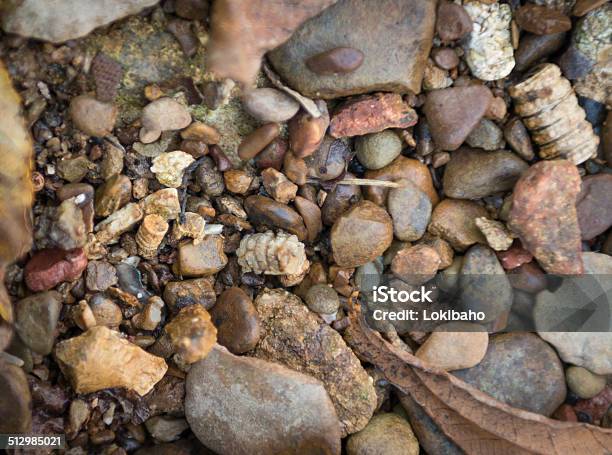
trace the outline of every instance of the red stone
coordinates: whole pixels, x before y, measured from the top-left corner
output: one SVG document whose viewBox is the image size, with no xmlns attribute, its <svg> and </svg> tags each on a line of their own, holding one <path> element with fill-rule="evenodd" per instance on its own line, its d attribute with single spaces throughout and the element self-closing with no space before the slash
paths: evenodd
<svg viewBox="0 0 612 455">
<path fill-rule="evenodd" d="M 505 270 L 511 270 L 516 268 L 524 264 L 531 262 L 534 256 L 522 246 L 520 240 L 515 240 L 511 247 L 508 250 L 499 252 L 497 254 L 499 260 Z"/>
<path fill-rule="evenodd" d="M 589 399 L 583 399 L 578 401 L 574 407 L 575 412 L 582 412 L 590 416 L 593 422 L 597 422 L 603 418 L 609 408 L 612 404 L 612 387 L 607 385 L 604 390 L 594 397 Z"/>
<path fill-rule="evenodd" d="M 82 248 L 67 251 L 52 248 L 42 250 L 35 253 L 25 266 L 25 282 L 29 289 L 33 291 L 43 291 L 51 289 L 61 282 L 74 280 L 78 278 L 87 266 L 88 261 L 84 251 Z"/>
<path fill-rule="evenodd" d="M 553 413 L 552 418 L 557 420 L 571 422 L 577 422 L 578 420 L 576 414 L 574 410 L 569 404 L 563 404 Z"/>
</svg>

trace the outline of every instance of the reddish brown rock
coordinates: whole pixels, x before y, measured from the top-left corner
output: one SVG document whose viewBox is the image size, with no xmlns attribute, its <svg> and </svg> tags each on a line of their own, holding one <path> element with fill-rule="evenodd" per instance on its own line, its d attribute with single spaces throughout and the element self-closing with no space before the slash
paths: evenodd
<svg viewBox="0 0 612 455">
<path fill-rule="evenodd" d="M 521 266 L 522 265 L 531 262 L 533 258 L 532 254 L 524 248 L 519 240 L 515 240 L 513 244 L 508 250 L 499 252 L 497 254 L 499 260 L 505 270 L 511 270 Z"/>
<path fill-rule="evenodd" d="M 581 235 L 575 206 L 581 183 L 579 174 L 575 165 L 566 160 L 556 160 L 552 161 L 541 161 L 532 166 L 524 173 L 515 186 L 508 223 L 509 227 L 518 234 L 523 244 L 536 258 L 542 267 L 549 273 L 564 274 L 581 274 L 583 270 L 581 251 Z"/>
<path fill-rule="evenodd" d="M 436 25 L 436 31 L 441 40 L 446 41 L 450 41 L 457 40 L 462 38 L 472 31 L 473 26 L 471 18 L 461 5 L 445 1 L 439 4 L 437 12 Z"/>
<path fill-rule="evenodd" d="M 238 155 L 243 160 L 247 160 L 253 158 L 259 153 L 279 135 L 280 131 L 280 126 L 276 123 L 268 123 L 255 130 L 247 136 L 244 139 L 238 147 Z"/>
<path fill-rule="evenodd" d="M 612 175 L 608 174 L 599 174 L 585 177 L 582 182 L 582 190 L 578 196 L 576 206 L 582 239 L 589 240 L 606 231 L 612 224 Z"/>
<path fill-rule="evenodd" d="M 435 275 L 438 269 L 440 262 L 440 258 L 437 252 L 433 247 L 422 244 L 413 246 L 409 246 L 398 251 L 392 260 L 391 269 L 393 274 L 408 284 L 416 286 L 423 284 L 432 279 Z"/>
<path fill-rule="evenodd" d="M 313 242 L 316 240 L 323 228 L 322 221 L 321 210 L 318 205 L 300 196 L 296 196 L 294 203 L 298 213 L 302 216 L 308 232 L 308 241 Z"/>
<path fill-rule="evenodd" d="M 321 75 L 332 74 L 344 74 L 349 73 L 357 69 L 363 63 L 364 55 L 360 50 L 349 47 L 337 47 L 309 57 L 305 62 L 307 67 L 313 72 Z"/>
<path fill-rule="evenodd" d="M 58 249 L 46 249 L 35 253 L 26 265 L 24 272 L 26 285 L 33 291 L 43 291 L 51 289 L 61 282 L 74 280 L 79 277 L 87 265 L 87 258 L 82 248 L 79 248 L 74 250 L 66 251 Z"/>
<path fill-rule="evenodd" d="M 329 134 L 334 138 L 362 135 L 381 131 L 390 128 L 406 128 L 417 123 L 417 113 L 407 104 L 398 93 L 377 93 L 372 95 L 366 95 L 351 99 L 339 108 L 331 118 Z"/>
<path fill-rule="evenodd" d="M 563 14 L 561 11 L 532 3 L 527 3 L 519 8 L 515 13 L 514 17 L 519 27 L 526 31 L 539 35 L 545 35 L 558 33 L 567 31 L 571 29 L 572 25 L 570 18 Z"/>
<path fill-rule="evenodd" d="M 279 228 L 296 235 L 299 240 L 304 240 L 308 234 L 302 218 L 297 212 L 285 204 L 282 204 L 264 196 L 256 195 L 248 197 L 245 201 L 244 206 L 251 222 L 265 226 Z"/>
<path fill-rule="evenodd" d="M 237 287 L 233 287 L 226 290 L 220 295 L 216 304 L 210 312 L 212 320 L 218 330 L 217 334 L 218 342 L 230 350 L 233 354 L 242 354 L 254 348 L 259 340 L 261 335 L 261 325 L 258 314 L 250 297 L 241 289 Z"/>
<path fill-rule="evenodd" d="M 312 154 L 320 147 L 330 122 L 329 114 L 326 105 L 324 101 L 316 101 L 317 106 L 322 113 L 321 117 L 315 118 L 306 112 L 302 111 L 292 118 L 289 124 L 289 141 L 292 153 L 299 158 L 303 158 Z"/>
<path fill-rule="evenodd" d="M 264 148 L 255 158 L 255 164 L 260 169 L 273 168 L 280 171 L 283 165 L 284 157 L 287 151 L 288 146 L 286 140 L 279 138 L 277 138 Z"/>
</svg>

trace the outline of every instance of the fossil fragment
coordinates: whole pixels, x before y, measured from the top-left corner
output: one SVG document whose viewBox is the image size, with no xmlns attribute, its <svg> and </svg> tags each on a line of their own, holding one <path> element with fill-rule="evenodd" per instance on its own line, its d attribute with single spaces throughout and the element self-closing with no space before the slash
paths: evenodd
<svg viewBox="0 0 612 455">
<path fill-rule="evenodd" d="M 138 251 L 140 255 L 146 258 L 151 258 L 155 257 L 157 250 L 169 228 L 168 224 L 160 215 L 152 214 L 144 217 L 143 221 L 136 234 L 136 242 L 138 246 Z"/>
<path fill-rule="evenodd" d="M 245 272 L 263 273 L 270 275 L 295 275 L 299 274 L 309 265 L 304 250 L 304 244 L 298 241 L 296 235 L 291 235 L 281 232 L 275 235 L 272 231 L 262 233 L 247 235 L 241 240 L 240 245 L 237 251 L 238 262 Z"/>
</svg>

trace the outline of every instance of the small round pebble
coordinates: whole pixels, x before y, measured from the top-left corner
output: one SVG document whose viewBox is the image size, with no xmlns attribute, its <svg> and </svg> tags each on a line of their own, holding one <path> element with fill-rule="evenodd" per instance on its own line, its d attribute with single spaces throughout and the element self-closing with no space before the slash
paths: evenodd
<svg viewBox="0 0 612 455">
<path fill-rule="evenodd" d="M 299 104 L 293 98 L 278 90 L 271 88 L 257 88 L 246 93 L 242 99 L 246 111 L 253 117 L 262 122 L 283 122 L 288 120 L 294 116 L 299 109 Z"/>
<path fill-rule="evenodd" d="M 606 387 L 606 376 L 594 374 L 586 368 L 575 366 L 571 366 L 566 371 L 566 379 L 569 389 L 581 398 L 586 399 L 592 398 L 600 393 Z"/>
<path fill-rule="evenodd" d="M 307 292 L 305 298 L 306 304 L 311 311 L 321 314 L 333 314 L 337 312 L 340 304 L 338 296 L 335 290 L 325 284 L 318 284 L 311 287 Z"/>
<path fill-rule="evenodd" d="M 387 130 L 381 132 L 357 137 L 355 143 L 356 155 L 360 162 L 368 169 L 375 170 L 380 169 L 389 164 L 399 155 L 402 149 L 402 142 L 398 135 L 391 131 Z"/>
</svg>

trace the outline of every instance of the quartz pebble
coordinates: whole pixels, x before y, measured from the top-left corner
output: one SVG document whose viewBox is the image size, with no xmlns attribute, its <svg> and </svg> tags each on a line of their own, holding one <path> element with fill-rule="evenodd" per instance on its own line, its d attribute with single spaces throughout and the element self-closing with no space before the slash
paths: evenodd
<svg viewBox="0 0 612 455">
<path fill-rule="evenodd" d="M 413 246 L 408 246 L 398 251 L 393 258 L 391 265 L 391 270 L 394 275 L 409 285 L 418 286 L 427 282 L 435 276 L 440 262 L 440 257 L 435 249 L 427 245 L 420 244 Z"/>
<path fill-rule="evenodd" d="M 143 110 L 141 118 L 142 126 L 140 133 L 140 141 L 145 144 L 151 143 L 157 140 L 164 131 L 176 130 L 186 128 L 192 121 L 191 116 L 186 106 L 185 106 L 171 98 L 164 97 L 156 100 L 148 104 Z"/>
<path fill-rule="evenodd" d="M 402 149 L 402 142 L 396 133 L 390 130 L 386 130 L 381 132 L 357 137 L 355 141 L 355 145 L 356 155 L 360 162 L 368 169 L 380 169 L 389 164 L 399 155 Z"/>
<path fill-rule="evenodd" d="M 217 337 L 217 331 L 211 320 L 210 314 L 204 308 L 199 305 L 192 305 L 182 308 L 178 313 L 164 328 L 181 360 L 186 362 L 192 364 L 206 357 L 215 344 Z"/>
<path fill-rule="evenodd" d="M 22 341 L 31 349 L 39 354 L 46 355 L 52 351 L 56 336 L 56 330 L 62 306 L 60 294 L 54 291 L 48 291 L 35 294 L 18 301 L 15 307 L 15 326 L 17 333 Z"/>
<path fill-rule="evenodd" d="M 96 322 L 96 325 L 102 326 L 106 326 L 110 328 L 117 328 L 122 321 L 123 317 L 121 309 L 117 304 L 103 294 L 95 294 L 89 302 L 89 305 Z"/>
<path fill-rule="evenodd" d="M 43 291 L 51 289 L 61 282 L 74 280 L 78 278 L 86 267 L 88 262 L 83 249 L 79 248 L 78 249 L 67 251 L 56 249 L 49 249 L 41 250 L 34 254 L 27 263 L 24 270 L 25 278 L 25 282 L 29 289 L 33 291 Z"/>
<path fill-rule="evenodd" d="M 307 59 L 305 63 L 309 70 L 320 75 L 337 74 L 345 74 L 356 70 L 363 63 L 364 55 L 360 50 L 349 47 L 340 47 L 328 50 L 312 56 Z"/>
<path fill-rule="evenodd" d="M 282 92 L 273 88 L 258 88 L 249 91 L 243 95 L 242 100 L 244 107 L 249 114 L 261 122 L 285 122 L 294 116 L 299 109 L 299 105 L 294 99 Z"/>
<path fill-rule="evenodd" d="M 112 104 L 99 101 L 89 95 L 80 95 L 72 99 L 70 105 L 69 109 L 72 120 L 76 127 L 85 133 L 92 136 L 101 137 L 109 135 L 114 128 L 118 112 L 117 108 Z"/>
<path fill-rule="evenodd" d="M 258 314 L 254 306 L 251 298 L 241 289 L 237 287 L 233 287 L 225 290 L 219 297 L 216 304 L 210 312 L 212 320 L 217 329 L 217 336 L 219 344 L 226 347 L 231 352 L 235 354 L 243 354 L 253 349 L 259 341 L 261 334 L 261 325 Z"/>
<path fill-rule="evenodd" d="M 450 70 L 458 66 L 460 61 L 458 56 L 456 52 L 451 48 L 438 48 L 431 52 L 435 63 L 441 68 L 446 70 Z"/>
<path fill-rule="evenodd" d="M 160 155 L 152 160 L 153 164 L 150 169 L 155 175 L 159 183 L 168 187 L 177 188 L 182 185 L 183 175 L 186 168 L 195 161 L 191 155 L 182 151 L 173 151 Z"/>
<path fill-rule="evenodd" d="M 365 455 L 378 453 L 388 455 L 419 455 L 419 442 L 415 436 L 410 425 L 405 419 L 394 413 L 381 413 L 374 416 L 364 429 L 348 438 L 347 447 L 347 455 Z"/>
</svg>

